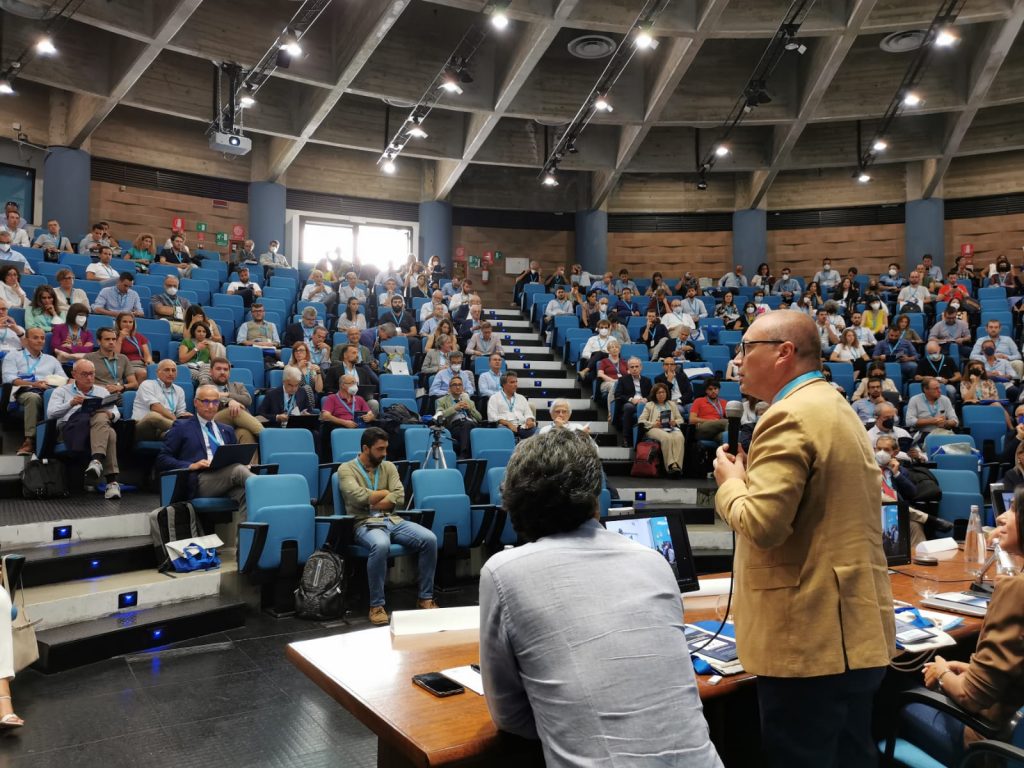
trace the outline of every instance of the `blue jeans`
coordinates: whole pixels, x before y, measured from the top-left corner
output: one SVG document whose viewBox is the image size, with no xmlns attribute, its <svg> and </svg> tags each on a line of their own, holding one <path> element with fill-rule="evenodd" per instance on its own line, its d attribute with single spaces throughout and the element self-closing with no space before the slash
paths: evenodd
<svg viewBox="0 0 1024 768">
<path fill-rule="evenodd" d="M 386 518 L 384 528 L 369 528 L 365 524 L 355 529 L 356 543 L 369 549 L 367 564 L 368 587 L 371 607 L 385 605 L 384 587 L 390 543 L 398 544 L 418 553 L 419 589 L 418 598 L 424 600 L 432 597 L 435 566 L 437 555 L 437 541 L 433 532 L 415 523 L 405 520 L 397 524 Z"/>
<path fill-rule="evenodd" d="M 957 765 L 964 752 L 964 725 L 956 719 L 931 707 L 921 704 L 912 704 L 903 709 L 900 727 L 900 735 L 908 741 L 914 744 L 945 765 Z"/>
</svg>

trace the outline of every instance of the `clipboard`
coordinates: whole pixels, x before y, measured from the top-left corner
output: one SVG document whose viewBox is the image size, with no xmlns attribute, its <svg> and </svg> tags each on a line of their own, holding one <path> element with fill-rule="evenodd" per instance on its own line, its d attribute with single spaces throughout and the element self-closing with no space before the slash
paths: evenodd
<svg viewBox="0 0 1024 768">
<path fill-rule="evenodd" d="M 113 394 L 103 398 L 95 397 L 87 397 L 80 406 L 81 412 L 91 414 L 99 410 L 105 409 L 109 407 L 117 405 L 121 401 L 121 396 L 117 394 Z"/>
</svg>

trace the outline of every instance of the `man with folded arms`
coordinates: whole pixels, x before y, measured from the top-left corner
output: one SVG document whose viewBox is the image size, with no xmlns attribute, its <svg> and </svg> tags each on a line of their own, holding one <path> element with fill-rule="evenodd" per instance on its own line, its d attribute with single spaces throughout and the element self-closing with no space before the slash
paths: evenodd
<svg viewBox="0 0 1024 768">
<path fill-rule="evenodd" d="M 220 394 L 221 406 L 214 419 L 219 423 L 229 425 L 235 430 L 239 443 L 244 444 L 258 443 L 258 434 L 265 428 L 248 410 L 252 402 L 251 396 L 242 382 L 230 381 L 231 363 L 225 358 L 216 358 L 211 361 L 208 380 L 202 382 L 214 386 Z"/>
</svg>

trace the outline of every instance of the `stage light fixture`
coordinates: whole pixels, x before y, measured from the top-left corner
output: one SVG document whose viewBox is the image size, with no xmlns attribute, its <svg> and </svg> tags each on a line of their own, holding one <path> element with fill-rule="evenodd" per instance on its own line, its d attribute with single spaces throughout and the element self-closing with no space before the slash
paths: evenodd
<svg viewBox="0 0 1024 768">
<path fill-rule="evenodd" d="M 458 75 L 453 69 L 447 69 L 440 86 L 444 90 L 450 94 L 459 95 L 463 93 L 463 90 L 460 84 Z"/>
<path fill-rule="evenodd" d="M 288 29 L 282 37 L 279 49 L 284 51 L 292 57 L 299 57 L 302 53 L 302 49 L 297 36 L 293 30 Z"/>
<path fill-rule="evenodd" d="M 246 84 L 243 88 L 239 98 L 239 105 L 244 108 L 253 107 L 256 103 L 252 85 Z"/>
<path fill-rule="evenodd" d="M 389 156 L 382 165 L 382 170 L 386 173 L 390 175 L 396 172 L 397 168 L 393 160 Z"/>
<path fill-rule="evenodd" d="M 598 94 L 593 107 L 598 111 L 609 112 L 609 113 L 613 111 L 613 107 L 608 100 L 606 94 Z"/>
<path fill-rule="evenodd" d="M 727 156 L 730 152 L 729 147 L 723 144 L 720 144 L 715 147 L 715 155 L 720 158 Z"/>
<path fill-rule="evenodd" d="M 5 77 L 0 78 L 0 94 L 10 95 L 15 93 L 13 86 L 9 78 Z"/>
<path fill-rule="evenodd" d="M 555 175 L 554 170 L 550 170 L 544 177 L 542 181 L 542 185 L 549 187 L 554 187 L 558 186 L 558 181 Z"/>
<path fill-rule="evenodd" d="M 427 132 L 418 125 L 415 125 L 406 132 L 410 137 L 420 139 L 424 139 L 428 137 Z"/>
<path fill-rule="evenodd" d="M 877 139 L 872 145 L 872 150 L 876 152 L 881 152 L 886 150 L 889 146 L 887 142 L 883 139 Z"/>
<path fill-rule="evenodd" d="M 642 50 L 652 50 L 656 48 L 658 44 L 657 39 L 653 36 L 649 25 L 637 26 L 637 28 L 634 39 L 634 44 L 637 49 Z"/>
<path fill-rule="evenodd" d="M 871 181 L 871 177 L 866 170 L 863 170 L 858 173 L 857 177 L 857 181 L 861 183 L 866 183 Z"/>
<path fill-rule="evenodd" d="M 52 55 L 57 53 L 57 50 L 51 38 L 47 35 L 40 38 L 35 45 L 36 52 L 41 55 Z"/>
<path fill-rule="evenodd" d="M 952 27 L 945 27 L 938 32 L 934 40 L 934 46 L 942 48 L 951 48 L 958 44 L 960 40 L 959 36 Z"/>
<path fill-rule="evenodd" d="M 914 92 L 907 92 L 903 98 L 903 105 L 910 107 L 915 107 L 920 106 L 923 102 L 922 96 Z"/>
</svg>

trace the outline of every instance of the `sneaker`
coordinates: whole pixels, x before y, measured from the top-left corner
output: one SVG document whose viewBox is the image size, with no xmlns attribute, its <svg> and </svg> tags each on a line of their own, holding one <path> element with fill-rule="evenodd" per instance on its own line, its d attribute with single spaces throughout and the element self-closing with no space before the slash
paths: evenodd
<svg viewBox="0 0 1024 768">
<path fill-rule="evenodd" d="M 103 473 L 103 464 L 98 460 L 93 458 L 89 463 L 86 469 L 85 474 L 87 480 L 97 481 Z"/>
<path fill-rule="evenodd" d="M 369 619 L 372 624 L 377 625 L 385 625 L 389 624 L 389 617 L 384 607 L 382 606 L 371 606 L 369 613 Z"/>
<path fill-rule="evenodd" d="M 120 499 L 121 497 L 121 492 L 119 484 L 117 481 L 108 483 L 104 495 L 105 500 Z"/>
<path fill-rule="evenodd" d="M 436 609 L 440 607 L 431 597 L 427 599 L 419 599 L 417 602 L 417 609 Z"/>
<path fill-rule="evenodd" d="M 23 456 L 31 456 L 34 452 L 34 439 L 26 437 L 22 444 L 18 450 L 16 455 Z"/>
</svg>

